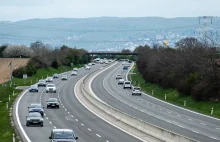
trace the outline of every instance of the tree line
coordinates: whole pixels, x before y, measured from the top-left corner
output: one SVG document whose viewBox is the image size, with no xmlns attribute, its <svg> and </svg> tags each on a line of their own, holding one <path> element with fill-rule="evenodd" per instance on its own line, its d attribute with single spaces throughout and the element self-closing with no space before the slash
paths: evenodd
<svg viewBox="0 0 220 142">
<path fill-rule="evenodd" d="M 220 101 L 220 53 L 219 48 L 213 47 L 206 43 L 203 43 L 194 38 L 186 38 L 179 41 L 175 44 L 175 48 L 166 47 L 155 45 L 151 47 L 147 45 L 138 47 L 133 51 L 139 53 L 139 57 L 137 61 L 137 67 L 139 71 L 147 82 L 156 83 L 164 88 L 175 88 L 179 91 L 181 95 L 192 95 L 193 99 L 198 101 L 207 100 L 211 100 Z"/>
<path fill-rule="evenodd" d="M 44 68 L 52 67 L 57 69 L 60 66 L 71 66 L 71 64 L 75 65 L 84 64 L 88 62 L 88 56 L 86 56 L 87 51 L 83 49 L 78 49 L 69 47 L 65 45 L 62 46 L 57 48 L 52 48 L 50 45 L 42 43 L 41 41 L 37 41 L 35 42 L 30 44 L 30 47 L 26 47 L 25 45 L 4 45 L 0 46 L 0 57 L 15 58 L 20 58 L 18 57 L 26 58 L 30 58 L 30 59 L 27 64 L 27 66 L 18 68 L 13 71 L 13 76 L 15 77 L 19 77 L 19 78 L 23 77 L 23 74 L 28 74 L 26 75 L 31 76 L 36 73 L 37 69 Z"/>
</svg>

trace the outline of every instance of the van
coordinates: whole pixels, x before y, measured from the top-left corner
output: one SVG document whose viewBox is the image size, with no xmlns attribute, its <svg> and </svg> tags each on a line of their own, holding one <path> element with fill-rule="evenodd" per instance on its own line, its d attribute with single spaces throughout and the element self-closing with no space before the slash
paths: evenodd
<svg viewBox="0 0 220 142">
<path fill-rule="evenodd" d="M 128 88 L 132 89 L 132 86 L 130 81 L 125 81 L 124 84 L 124 89 Z"/>
</svg>

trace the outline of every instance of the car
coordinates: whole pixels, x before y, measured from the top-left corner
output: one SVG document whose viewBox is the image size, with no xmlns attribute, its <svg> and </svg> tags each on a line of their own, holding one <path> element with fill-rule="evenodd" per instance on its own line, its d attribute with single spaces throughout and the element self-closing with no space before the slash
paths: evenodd
<svg viewBox="0 0 220 142">
<path fill-rule="evenodd" d="M 116 79 L 122 79 L 121 74 L 117 74 L 116 77 Z"/>
<path fill-rule="evenodd" d="M 95 65 L 95 62 L 92 62 L 92 65 Z"/>
<path fill-rule="evenodd" d="M 124 84 L 124 79 L 119 79 L 118 84 Z"/>
<path fill-rule="evenodd" d="M 74 68 L 73 71 L 78 71 L 78 69 L 76 68 Z"/>
<path fill-rule="evenodd" d="M 59 78 L 59 74 L 54 74 L 53 76 L 54 80 L 56 77 L 58 79 Z"/>
<path fill-rule="evenodd" d="M 58 102 L 57 98 L 49 98 L 47 102 L 46 100 L 47 104 L 47 108 L 53 108 L 51 107 L 58 108 L 59 108 L 59 100 Z"/>
<path fill-rule="evenodd" d="M 72 71 L 71 74 L 71 76 L 76 76 L 77 74 L 77 72 L 76 71 Z"/>
<path fill-rule="evenodd" d="M 130 81 L 125 81 L 124 84 L 124 88 L 123 86 L 124 89 L 128 88 L 132 89 L 132 86 Z"/>
<path fill-rule="evenodd" d="M 132 63 L 132 61 L 130 60 L 127 62 Z"/>
<path fill-rule="evenodd" d="M 44 106 L 43 108 L 41 104 L 31 104 L 29 108 L 28 106 L 28 113 L 32 112 L 36 112 L 40 113 L 43 118 L 44 116 L 44 108 L 43 110 Z"/>
<path fill-rule="evenodd" d="M 46 91 L 46 93 L 51 92 L 57 93 L 56 92 L 56 86 L 53 84 L 47 84 Z"/>
<path fill-rule="evenodd" d="M 128 66 L 124 66 L 123 69 L 124 70 L 128 70 Z"/>
<path fill-rule="evenodd" d="M 53 77 L 48 77 L 44 80 L 47 82 L 53 82 Z"/>
<path fill-rule="evenodd" d="M 43 126 L 44 122 L 44 120 L 40 113 L 38 112 L 30 112 L 29 112 L 27 117 L 26 115 L 26 126 L 28 126 L 32 124 L 37 124 L 41 126 Z"/>
<path fill-rule="evenodd" d="M 38 86 L 39 87 L 41 86 L 46 87 L 46 81 L 42 79 L 40 81 L 39 79 Z"/>
<path fill-rule="evenodd" d="M 92 68 L 90 66 L 86 66 L 85 68 L 86 70 L 90 70 Z"/>
<path fill-rule="evenodd" d="M 38 92 L 38 85 L 31 85 L 29 89 L 29 92 Z"/>
<path fill-rule="evenodd" d="M 142 88 L 133 86 L 132 89 L 133 91 L 137 90 L 141 91 L 141 89 Z"/>
<path fill-rule="evenodd" d="M 103 63 L 107 64 L 110 62 L 106 61 Z"/>
<path fill-rule="evenodd" d="M 132 91 L 132 95 L 140 95 L 141 96 L 142 95 L 141 88 L 139 87 L 134 87 Z"/>
<path fill-rule="evenodd" d="M 53 129 L 51 132 L 51 134 L 49 138 L 51 141 L 52 142 L 76 142 L 77 139 L 78 141 L 78 137 L 76 137 L 73 131 L 74 130 L 68 129 Z"/>
<path fill-rule="evenodd" d="M 126 64 L 127 67 L 130 67 L 130 64 Z"/>
<path fill-rule="evenodd" d="M 61 80 L 67 80 L 67 75 L 62 75 Z"/>
<path fill-rule="evenodd" d="M 92 66 L 92 63 L 89 63 L 88 66 Z"/>
</svg>

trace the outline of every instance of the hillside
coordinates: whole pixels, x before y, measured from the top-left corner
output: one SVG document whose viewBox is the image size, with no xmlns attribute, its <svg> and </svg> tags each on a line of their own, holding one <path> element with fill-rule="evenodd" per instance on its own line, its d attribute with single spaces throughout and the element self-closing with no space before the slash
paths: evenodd
<svg viewBox="0 0 220 142">
<path fill-rule="evenodd" d="M 21 66 L 25 66 L 27 63 L 29 59 L 27 58 L 0 58 L 0 84 L 1 84 L 9 80 L 9 70 L 10 72 L 8 65 L 10 62 L 11 61 L 12 61 L 12 65 L 13 69 L 15 69 Z"/>
<path fill-rule="evenodd" d="M 33 19 L 14 22 L 0 22 L 0 44 L 8 43 L 9 44 L 24 44 L 29 46 L 32 41 L 40 40 L 55 47 L 63 45 L 67 45 L 71 47 L 84 48 L 89 51 L 94 50 L 120 50 L 125 48 L 134 49 L 138 45 L 150 44 L 159 42 L 164 40 L 168 40 L 171 47 L 178 40 L 187 36 L 200 36 L 198 29 L 202 27 L 203 22 L 201 20 L 201 26 L 199 23 L 198 17 L 172 18 L 150 17 L 124 18 L 110 17 L 103 17 L 99 18 L 87 18 L 77 19 L 65 18 L 43 19 Z M 213 25 L 209 24 L 213 30 L 212 35 L 213 38 L 219 38 L 216 31 L 220 29 L 220 18 L 217 17 L 213 19 Z"/>
</svg>

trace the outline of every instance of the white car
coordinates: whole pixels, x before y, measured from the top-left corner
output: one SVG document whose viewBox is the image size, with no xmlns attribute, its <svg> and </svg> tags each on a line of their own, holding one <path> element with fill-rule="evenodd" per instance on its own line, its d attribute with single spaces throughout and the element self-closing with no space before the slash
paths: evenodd
<svg viewBox="0 0 220 142">
<path fill-rule="evenodd" d="M 62 80 L 67 80 L 67 75 L 62 75 L 62 79 L 61 77 Z"/>
<path fill-rule="evenodd" d="M 90 66 L 86 66 L 85 68 L 86 70 L 90 70 L 92 68 Z"/>
<path fill-rule="evenodd" d="M 128 88 L 132 89 L 132 86 L 130 81 L 125 81 L 124 84 L 124 88 L 123 86 L 124 89 Z"/>
<path fill-rule="evenodd" d="M 71 74 L 71 76 L 76 76 L 77 74 L 77 72 L 76 71 L 72 71 Z"/>
<path fill-rule="evenodd" d="M 117 74 L 116 77 L 116 79 L 122 79 L 121 74 Z"/>
<path fill-rule="evenodd" d="M 141 88 L 139 87 L 133 87 L 132 90 L 132 95 L 140 95 L 141 96 L 142 95 Z"/>
<path fill-rule="evenodd" d="M 76 68 L 74 68 L 73 71 L 78 71 L 78 69 Z"/>
<path fill-rule="evenodd" d="M 124 79 L 119 79 L 118 84 L 124 84 Z"/>
<path fill-rule="evenodd" d="M 53 82 L 53 77 L 48 77 L 44 80 L 47 82 Z"/>
<path fill-rule="evenodd" d="M 53 84 L 47 84 L 46 91 L 46 93 L 51 92 L 57 93 L 56 92 L 56 86 Z"/>
<path fill-rule="evenodd" d="M 89 63 L 88 66 L 92 66 L 92 63 Z"/>
</svg>

